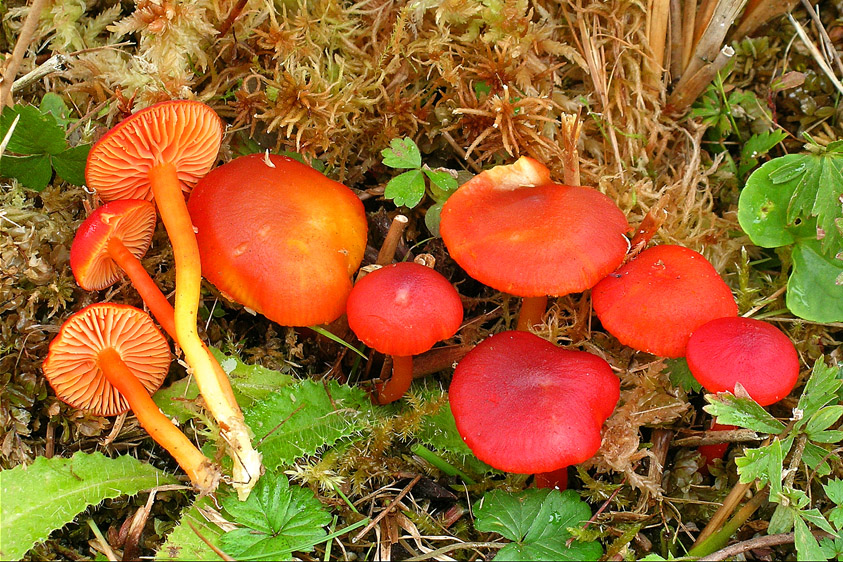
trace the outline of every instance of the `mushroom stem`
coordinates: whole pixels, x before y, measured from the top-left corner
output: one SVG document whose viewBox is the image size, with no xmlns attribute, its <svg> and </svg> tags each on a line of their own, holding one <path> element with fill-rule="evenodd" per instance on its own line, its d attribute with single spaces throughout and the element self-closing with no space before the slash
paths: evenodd
<svg viewBox="0 0 843 562">
<path fill-rule="evenodd" d="M 197 333 L 198 304 L 200 299 L 201 280 L 200 257 L 192 222 L 187 209 L 175 166 L 169 162 L 153 166 L 149 173 L 152 192 L 172 245 L 176 267 L 176 288 L 174 314 L 176 338 L 184 353 L 186 361 L 192 368 L 200 391 L 211 413 L 219 424 L 223 437 L 229 446 L 233 464 L 234 485 L 240 498 L 245 500 L 261 473 L 261 455 L 252 447 L 248 428 L 245 424 L 242 413 L 235 399 L 227 378 L 221 378 L 212 358 Z"/>
<path fill-rule="evenodd" d="M 413 356 L 392 356 L 393 367 L 392 376 L 387 382 L 378 386 L 378 401 L 381 405 L 393 402 L 401 398 L 409 388 L 413 379 Z"/>
<path fill-rule="evenodd" d="M 517 325 L 517 329 L 521 331 L 528 331 L 534 326 L 540 323 L 547 306 L 547 296 L 542 296 L 538 297 L 523 297 Z"/>
<path fill-rule="evenodd" d="M 138 380 L 122 360 L 118 352 L 111 346 L 99 352 L 98 364 L 107 379 L 122 395 L 126 399 L 141 425 L 155 441 L 170 453 L 187 474 L 193 484 L 203 495 L 215 490 L 219 482 L 220 474 L 216 466 L 195 447 L 192 443 L 159 409 L 150 396 L 146 389 Z"/>
<path fill-rule="evenodd" d="M 127 275 L 144 302 L 163 328 L 173 339 L 177 340 L 175 327 L 173 307 L 146 271 L 137 257 L 129 251 L 120 239 L 112 236 L 107 243 L 108 254 L 122 269 Z"/>
</svg>

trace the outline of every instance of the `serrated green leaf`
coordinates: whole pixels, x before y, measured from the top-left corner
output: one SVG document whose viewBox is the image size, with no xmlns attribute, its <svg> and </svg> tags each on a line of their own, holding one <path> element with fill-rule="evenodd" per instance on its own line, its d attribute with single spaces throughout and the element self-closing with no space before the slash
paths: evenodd
<svg viewBox="0 0 843 562">
<path fill-rule="evenodd" d="M 573 541 L 569 548 L 566 544 L 571 537 L 568 528 L 582 526 L 592 514 L 588 505 L 580 500 L 576 492 L 570 491 L 528 489 L 514 495 L 498 489 L 489 492 L 474 505 L 475 527 L 480 532 L 496 532 L 513 541 L 498 552 L 494 560 L 598 560 L 602 554 L 602 548 L 598 542 Z"/>
<path fill-rule="evenodd" d="M 0 117 L 0 139 L 4 138 L 9 128 L 17 116 L 20 115 L 20 119 L 6 147 L 6 152 L 22 155 L 58 154 L 66 148 L 65 135 L 63 130 L 59 127 L 51 114 L 44 115 L 34 106 L 18 104 L 12 107 L 4 108 Z"/>
<path fill-rule="evenodd" d="M 381 154 L 383 157 L 383 164 L 389 167 L 394 168 L 405 169 L 420 168 L 422 163 L 421 155 L 417 146 L 413 140 L 407 137 L 403 139 L 393 139 L 390 143 L 390 148 L 382 149 Z"/>
<path fill-rule="evenodd" d="M 443 170 L 435 170 L 427 168 L 423 170 L 431 183 L 431 192 L 434 199 L 437 203 L 444 203 L 449 197 L 459 186 L 458 181 L 449 171 Z"/>
<path fill-rule="evenodd" d="M 740 165 L 738 169 L 739 178 L 742 178 L 758 164 L 758 159 L 782 141 L 787 137 L 787 133 L 781 130 L 776 130 L 772 131 L 765 131 L 761 133 L 752 135 L 746 142 L 741 150 Z"/>
<path fill-rule="evenodd" d="M 436 237 L 440 237 L 440 233 L 439 229 L 441 218 L 441 211 L 444 203 L 435 203 L 429 207 L 425 214 L 424 221 L 425 219 L 425 224 L 431 234 Z"/>
<path fill-rule="evenodd" d="M 393 201 L 396 206 L 406 206 L 413 209 L 421 200 L 424 196 L 425 192 L 425 187 L 424 176 L 421 170 L 410 170 L 399 175 L 391 179 L 387 184 L 385 188 L 384 197 Z"/>
<path fill-rule="evenodd" d="M 225 509 L 242 527 L 221 535 L 219 542 L 225 552 L 239 560 L 290 560 L 294 551 L 310 552 L 314 545 L 326 537 L 325 527 L 333 519 L 309 489 L 289 485 L 287 478 L 282 474 L 267 472 L 258 482 L 246 501 L 241 502 L 233 495 L 221 500 Z"/>
<path fill-rule="evenodd" d="M 105 499 L 134 494 L 159 485 L 180 483 L 176 478 L 130 456 L 123 456 L 112 459 L 98 453 L 77 452 L 70 458 L 50 458 L 38 457 L 30 466 L 20 465 L 12 469 L 0 471 L 0 560 L 17 560 L 37 543 L 47 539 L 50 532 L 68 523 L 89 506 L 98 504 Z"/>
<path fill-rule="evenodd" d="M 783 459 L 792 447 L 793 439 L 790 437 L 781 441 L 777 440 L 771 444 L 760 448 L 746 449 L 743 456 L 735 459 L 741 483 L 749 483 L 757 479 L 763 483 L 772 483 L 774 479 L 777 483 L 777 495 L 770 494 L 771 500 L 777 501 L 781 488 L 781 478 L 783 467 Z"/>
<path fill-rule="evenodd" d="M 73 120 L 69 118 L 70 112 L 62 97 L 52 92 L 48 92 L 43 96 L 38 110 L 43 114 L 51 114 L 60 127 L 65 127 Z"/>
<path fill-rule="evenodd" d="M 787 284 L 786 305 L 793 314 L 807 320 L 823 323 L 843 321 L 843 285 L 837 284 L 837 278 L 843 274 L 843 261 L 823 254 L 820 247 L 820 242 L 815 240 L 807 241 L 803 240 L 794 246 L 792 251 L 793 269 Z"/>
<path fill-rule="evenodd" d="M 371 411 L 371 403 L 365 392 L 358 388 L 339 384 L 334 381 L 321 381 L 306 380 L 282 389 L 244 411 L 245 420 L 255 434 L 254 440 L 263 456 L 264 464 L 270 469 L 290 464 L 299 457 L 315 453 L 320 447 L 333 444 L 340 439 L 354 434 L 365 427 Z"/>
<path fill-rule="evenodd" d="M 669 359 L 666 362 L 666 367 L 668 371 L 671 384 L 678 387 L 687 392 L 700 392 L 703 388 L 701 384 L 694 378 L 690 370 L 684 357 L 683 358 Z"/>
<path fill-rule="evenodd" d="M 728 392 L 724 392 L 716 394 L 706 394 L 705 399 L 710 403 L 703 409 L 717 419 L 717 423 L 737 426 L 753 430 L 758 432 L 777 435 L 784 430 L 785 426 L 770 414 L 756 402 L 749 398 L 739 398 Z"/>
<path fill-rule="evenodd" d="M 59 176 L 67 182 L 76 185 L 85 185 L 85 170 L 88 154 L 92 145 L 85 144 L 67 149 L 52 157 L 51 162 L 53 167 Z"/>
<path fill-rule="evenodd" d="M 810 438 L 814 434 L 827 429 L 837 422 L 843 414 L 843 406 L 839 405 L 825 406 L 811 416 L 805 426 L 805 431 Z"/>
<path fill-rule="evenodd" d="M 799 514 L 804 520 L 812 524 L 820 529 L 834 535 L 835 532 L 833 528 L 822 514 L 817 508 L 813 508 L 806 510 L 800 511 Z"/>
<path fill-rule="evenodd" d="M 50 161 L 50 156 L 46 154 L 42 154 L 18 157 L 5 154 L 0 158 L 0 176 L 18 179 L 24 186 L 37 191 L 41 191 L 46 188 L 52 178 L 53 172 Z"/>
<path fill-rule="evenodd" d="M 796 517 L 794 523 L 794 544 L 796 548 L 798 562 L 807 561 L 823 561 L 827 560 L 823 551 L 807 525 L 800 517 Z"/>
<path fill-rule="evenodd" d="M 824 491 L 830 500 L 839 506 L 843 503 L 843 480 L 837 478 L 827 480 L 823 485 Z"/>
<path fill-rule="evenodd" d="M 288 374 L 276 371 L 257 365 L 245 364 L 235 356 L 226 354 L 213 347 L 209 347 L 211 353 L 228 375 L 236 399 L 241 408 L 246 408 L 279 390 L 294 383 L 296 379 Z M 169 417 L 183 423 L 194 416 L 195 409 L 192 405 L 200 395 L 194 377 L 187 376 L 156 392 L 153 398 L 158 407 Z"/>
<path fill-rule="evenodd" d="M 802 456 L 802 460 L 811 470 L 815 470 L 818 476 L 824 476 L 831 473 L 831 466 L 827 463 L 829 451 L 811 442 L 806 442 Z"/>
<path fill-rule="evenodd" d="M 185 510 L 177 525 L 167 536 L 166 540 L 154 557 L 157 561 L 215 561 L 222 560 L 196 533 L 190 526 L 191 525 L 215 546 L 219 547 L 219 537 L 224 533 L 221 529 L 202 515 L 199 508 L 206 509 L 215 507 L 207 496 L 198 499 L 191 507 Z"/>
<path fill-rule="evenodd" d="M 820 356 L 815 362 L 810 375 L 797 404 L 797 409 L 802 412 L 803 420 L 796 427 L 800 427 L 823 407 L 832 402 L 838 400 L 838 392 L 843 382 L 840 377 L 840 368 L 826 365 L 824 356 Z"/>
<path fill-rule="evenodd" d="M 770 520 L 768 527 L 768 534 L 777 534 L 790 532 L 793 527 L 794 519 L 794 509 L 789 505 L 783 503 L 779 503 L 776 508 Z"/>
</svg>

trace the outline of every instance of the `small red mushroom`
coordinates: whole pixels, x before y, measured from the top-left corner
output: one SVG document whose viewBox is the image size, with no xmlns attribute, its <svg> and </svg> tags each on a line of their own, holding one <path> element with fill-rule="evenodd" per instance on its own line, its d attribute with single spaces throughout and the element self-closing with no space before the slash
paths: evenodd
<svg viewBox="0 0 843 562">
<path fill-rule="evenodd" d="M 458 329 L 463 319 L 463 309 L 459 295 L 450 282 L 433 269 L 410 261 L 385 266 L 370 273 L 360 280 L 353 288 L 347 302 L 347 315 L 350 328 L 364 344 L 378 351 L 392 356 L 393 368 L 392 378 L 378 389 L 378 401 L 383 404 L 400 399 L 412 383 L 412 356 L 428 351 L 436 342 L 452 337 Z"/>
<path fill-rule="evenodd" d="M 166 376 L 171 359 L 169 347 L 164 337 L 146 313 L 131 306 L 111 303 L 102 303 L 89 306 L 67 319 L 51 344 L 43 368 L 44 373 L 59 398 L 72 406 L 103 416 L 117 415 L 131 408 L 140 423 L 153 439 L 168 451 L 185 471 L 197 489 L 204 493 L 210 493 L 216 488 L 220 477 L 219 469 L 194 446 L 192 442 L 163 415 L 150 396 L 161 384 Z"/>
<path fill-rule="evenodd" d="M 664 357 L 674 358 L 685 356 L 685 348 L 691 333 L 703 324 L 716 318 L 737 316 L 737 306 L 730 289 L 703 255 L 690 249 L 675 245 L 660 245 L 645 250 L 634 259 L 606 277 L 591 290 L 593 307 L 604 328 L 626 346 Z"/>
<path fill-rule="evenodd" d="M 592 457 L 600 447 L 602 425 L 613 411 L 619 399 L 620 383 L 607 362 L 595 355 L 586 352 L 564 350 L 526 331 L 508 331 L 489 337 L 468 353 L 457 366 L 449 390 L 449 400 L 458 431 L 467 445 L 480 460 L 499 470 L 524 474 L 547 473 L 580 463 Z"/>
<path fill-rule="evenodd" d="M 517 327 L 523 331 L 540 322 L 546 307 L 548 295 L 561 296 L 589 289 L 621 264 L 630 245 L 624 234 L 630 229 L 625 216 L 613 201 L 605 195 L 589 187 L 560 185 L 552 182 L 548 168 L 530 158 L 522 157 L 512 165 L 498 166 L 483 172 L 461 186 L 446 202 L 441 213 L 440 233 L 453 259 L 472 277 L 496 290 L 524 297 Z"/>
<path fill-rule="evenodd" d="M 792 342 L 785 334 L 770 324 L 755 319 L 739 317 L 727 317 L 713 320 L 696 329 L 690 337 L 686 351 L 686 359 L 691 373 L 700 384 L 710 392 L 734 392 L 736 384 L 741 384 L 750 396 L 762 406 L 772 404 L 787 396 L 796 384 L 800 368 L 798 355 Z"/>
</svg>

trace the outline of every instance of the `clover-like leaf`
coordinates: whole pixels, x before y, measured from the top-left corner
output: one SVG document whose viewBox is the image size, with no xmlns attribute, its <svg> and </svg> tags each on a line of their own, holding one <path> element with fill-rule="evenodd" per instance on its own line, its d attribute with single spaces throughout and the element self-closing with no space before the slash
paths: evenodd
<svg viewBox="0 0 843 562">
<path fill-rule="evenodd" d="M 763 483 L 771 483 L 771 488 L 775 484 L 777 494 L 774 497 L 772 488 L 770 494 L 771 499 L 777 500 L 777 496 L 781 491 L 781 485 L 783 465 L 783 460 L 793 445 L 793 438 L 789 437 L 781 441 L 777 440 L 771 444 L 760 448 L 746 449 L 743 456 L 735 459 L 741 483 L 748 483 L 757 479 Z"/>
<path fill-rule="evenodd" d="M 756 431 L 761 433 L 780 434 L 786 427 L 770 414 L 753 399 L 738 397 L 726 392 L 716 394 L 706 394 L 705 399 L 710 403 L 703 409 L 717 419 L 717 423 L 728 425 L 734 425 Z"/>
<path fill-rule="evenodd" d="M 494 560 L 551 561 L 586 560 L 598 560 L 602 554 L 602 548 L 599 542 L 568 541 L 573 537 L 568 529 L 582 526 L 591 514 L 591 510 L 574 491 L 528 489 L 514 495 L 501 490 L 495 490 L 488 493 L 474 506 L 474 513 L 476 517 L 475 528 L 482 532 L 496 532 L 513 541 L 498 552 Z"/>
<path fill-rule="evenodd" d="M 803 425 L 822 408 L 828 404 L 838 401 L 838 392 L 843 384 L 840 368 L 826 365 L 825 358 L 821 356 L 815 362 L 808 380 L 798 401 L 797 408 L 802 414 L 802 421 L 796 427 Z"/>
<path fill-rule="evenodd" d="M 700 392 L 703 388 L 701 384 L 694 378 L 684 357 L 675 359 L 668 359 L 666 362 L 666 368 L 669 374 L 669 379 L 672 385 L 676 386 L 688 392 Z"/>
<path fill-rule="evenodd" d="M 19 120 L 6 147 L 6 152 L 21 155 L 58 154 L 66 148 L 66 144 L 64 131 L 60 128 L 52 114 L 42 114 L 35 106 L 18 104 L 12 107 L 6 107 L 0 115 L 0 139 L 5 138 L 6 134 L 18 115 Z"/>
<path fill-rule="evenodd" d="M 408 137 L 403 139 L 391 139 L 390 147 L 382 150 L 383 164 L 391 168 L 406 169 L 420 168 L 422 164 L 421 154 L 415 142 Z"/>
<path fill-rule="evenodd" d="M 331 516 L 309 489 L 289 485 L 287 478 L 282 474 L 267 472 L 258 482 L 246 501 L 240 502 L 235 496 L 228 496 L 222 500 L 223 507 L 241 527 L 228 532 L 220 537 L 219 544 L 225 552 L 239 560 L 290 560 L 294 551 L 308 552 L 327 535 L 324 527 L 331 522 Z"/>
<path fill-rule="evenodd" d="M 406 206 L 413 209 L 423 199 L 425 192 L 425 186 L 424 175 L 421 170 L 415 169 L 403 173 L 391 179 L 386 185 L 384 193 L 384 197 L 393 200 L 396 206 Z"/>
</svg>

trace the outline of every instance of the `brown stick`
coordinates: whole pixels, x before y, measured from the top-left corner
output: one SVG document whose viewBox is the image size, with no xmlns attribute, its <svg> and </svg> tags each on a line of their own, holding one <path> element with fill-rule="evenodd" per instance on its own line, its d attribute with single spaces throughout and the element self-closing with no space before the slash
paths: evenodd
<svg viewBox="0 0 843 562">
<path fill-rule="evenodd" d="M 563 180 L 566 185 L 577 186 L 581 185 L 579 164 L 578 143 L 581 131 L 582 123 L 577 115 L 571 114 L 563 114 L 560 119 L 560 130 L 563 152 Z"/>
<path fill-rule="evenodd" d="M 26 19 L 22 27 L 9 62 L 3 75 L 2 82 L 0 85 L 0 113 L 5 105 L 13 105 L 13 100 L 11 94 L 12 87 L 21 62 L 27 49 L 35 33 L 42 10 L 47 5 L 47 0 L 33 0 Z"/>
<path fill-rule="evenodd" d="M 685 0 L 684 5 L 682 27 L 682 74 L 676 78 L 680 78 L 684 74 L 693 52 L 694 44 L 694 35 L 696 16 L 696 0 Z"/>
<path fill-rule="evenodd" d="M 670 0 L 653 0 L 652 6 L 650 10 L 648 41 L 652 57 L 648 74 L 646 79 L 650 86 L 657 88 L 660 81 L 662 71 L 664 66 L 665 52 L 665 48 L 667 41 L 668 22 L 670 9 Z"/>
<path fill-rule="evenodd" d="M 669 110 L 677 114 L 684 114 L 693 102 L 699 95 L 712 81 L 717 74 L 735 54 L 734 48 L 727 45 L 722 49 L 713 62 L 705 65 L 692 76 L 688 78 L 687 70 L 669 98 L 667 103 Z"/>
<path fill-rule="evenodd" d="M 719 529 L 721 525 L 725 522 L 734 509 L 741 501 L 753 482 L 745 483 L 737 483 L 724 500 L 722 505 L 717 511 L 695 541 L 694 546 L 699 544 Z"/>
<path fill-rule="evenodd" d="M 673 445 L 680 447 L 694 447 L 725 443 L 735 443 L 757 441 L 761 439 L 755 431 L 748 429 L 736 429 L 734 430 L 710 431 L 701 432 L 697 435 L 674 439 Z"/>
<path fill-rule="evenodd" d="M 352 543 L 356 543 L 388 514 L 415 485 L 420 480 L 422 475 L 419 474 L 415 476 L 411 482 L 397 495 L 387 507 L 383 510 L 367 525 L 356 535 L 352 539 Z"/>
<path fill-rule="evenodd" d="M 708 63 L 714 60 L 723 47 L 723 43 L 727 33 L 743 6 L 746 0 L 719 0 L 716 5 L 706 26 L 696 45 L 688 66 L 683 77 L 692 76 Z"/>
<path fill-rule="evenodd" d="M 783 533 L 754 538 L 731 545 L 707 556 L 700 558 L 699 561 L 714 562 L 718 562 L 752 550 L 794 543 L 794 533 Z M 813 531 L 814 536 L 820 538 L 832 537 L 830 534 L 824 531 Z"/>
<path fill-rule="evenodd" d="M 670 15 L 669 19 L 670 41 L 670 55 L 669 59 L 670 81 L 676 81 L 681 76 L 683 67 L 682 62 L 682 38 L 682 9 L 681 0 L 670 0 Z"/>
<path fill-rule="evenodd" d="M 377 256 L 376 264 L 382 266 L 387 265 L 392 263 L 395 253 L 404 231 L 408 224 L 409 220 L 406 216 L 399 214 L 394 217 L 392 221 L 382 246 Z"/>
</svg>

